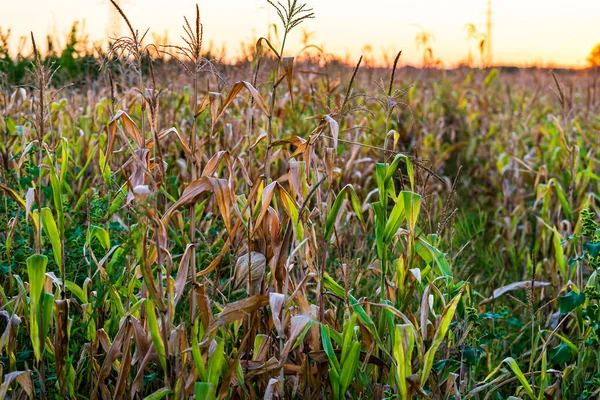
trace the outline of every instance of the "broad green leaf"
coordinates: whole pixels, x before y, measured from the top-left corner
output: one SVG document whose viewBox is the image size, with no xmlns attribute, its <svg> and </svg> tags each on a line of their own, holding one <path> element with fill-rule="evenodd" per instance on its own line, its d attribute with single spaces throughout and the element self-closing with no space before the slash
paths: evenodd
<svg viewBox="0 0 600 400">
<path fill-rule="evenodd" d="M 211 356 L 209 358 L 207 364 L 207 368 L 208 382 L 212 383 L 216 387 L 219 381 L 225 361 L 224 350 L 224 340 L 220 338 L 215 338 L 217 345 Z"/>
<path fill-rule="evenodd" d="M 324 274 L 324 284 L 326 289 L 329 290 L 342 299 L 345 298 L 346 292 L 344 288 L 340 285 L 326 272 Z"/>
<path fill-rule="evenodd" d="M 386 356 L 391 357 L 379 335 L 375 325 L 371 318 L 364 309 L 352 295 L 348 294 L 348 300 L 350 305 L 353 310 L 357 314 L 359 321 L 364 325 L 374 338 L 380 349 L 380 350 L 386 354 Z"/>
<path fill-rule="evenodd" d="M 562 242 L 562 238 L 559 233 L 557 229 L 553 226 L 553 242 L 555 253 L 555 258 L 563 278 L 563 279 L 567 279 L 566 264 L 563 250 L 561 242 Z"/>
<path fill-rule="evenodd" d="M 353 342 L 354 336 L 354 327 L 356 323 L 357 314 L 353 313 L 349 321 L 346 321 L 344 324 L 342 336 L 342 352 L 340 360 L 341 365 L 344 365 L 347 355 L 351 348 Z"/>
<path fill-rule="evenodd" d="M 73 293 L 82 304 L 84 304 L 88 303 L 88 299 L 87 294 L 83 289 L 73 282 L 66 279 L 65 283 L 65 287 Z"/>
<path fill-rule="evenodd" d="M 412 375 L 411 366 L 412 357 L 415 341 L 415 330 L 413 325 L 409 324 L 400 324 L 395 326 L 392 353 L 396 365 L 395 368 L 395 375 L 398 386 L 398 390 L 400 395 L 400 399 L 404 400 L 409 399 L 408 392 L 407 377 Z"/>
<path fill-rule="evenodd" d="M 447 304 L 441 316 L 437 330 L 432 344 L 428 351 L 426 352 L 420 374 L 420 382 L 423 386 L 428 378 L 435 358 L 435 354 L 437 350 L 446 336 L 451 322 L 454 316 L 462 294 L 463 289 L 459 292 L 449 304 Z"/>
<path fill-rule="evenodd" d="M 413 192 L 401 191 L 401 196 L 404 200 L 404 206 L 406 217 L 410 230 L 414 233 L 420 210 L 421 200 L 421 196 Z"/>
<path fill-rule="evenodd" d="M 146 307 L 147 319 L 148 325 L 153 343 L 162 367 L 166 371 L 166 351 L 158 323 L 157 317 L 156 315 L 154 301 L 149 298 L 146 301 Z"/>
<path fill-rule="evenodd" d="M 383 240 L 384 244 L 388 244 L 392 240 L 399 228 L 402 223 L 406 218 L 405 201 L 404 196 L 398 197 L 394 206 L 390 214 L 386 224 L 383 236 Z"/>
<path fill-rule="evenodd" d="M 504 363 L 508 364 L 517 379 L 523 387 L 526 393 L 530 398 L 535 400 L 536 397 L 527 379 L 521 370 L 517 363 L 512 357 L 508 357 L 503 360 L 503 364 Z"/>
<path fill-rule="evenodd" d="M 173 393 L 174 392 L 170 389 L 165 387 L 160 389 L 148 396 L 143 399 L 145 400 L 159 400 Z"/>
<path fill-rule="evenodd" d="M 448 277 L 452 277 L 450 266 L 444 254 L 439 250 L 422 237 L 419 238 L 415 245 L 415 248 L 418 254 L 429 264 L 435 261 L 435 263 L 438 267 L 442 275 Z"/>
<path fill-rule="evenodd" d="M 199 341 L 199 335 L 202 335 L 204 333 L 200 322 L 198 318 L 192 326 L 192 356 L 200 379 L 206 382 L 208 381 L 208 377 L 204 363 L 204 361 L 201 355 Z"/>
<path fill-rule="evenodd" d="M 62 268 L 63 263 L 62 256 L 62 246 L 59 232 L 52 213 L 50 209 L 46 207 L 42 208 L 42 225 L 44 230 L 48 236 L 50 240 L 53 249 L 53 253 L 56 263 L 59 268 Z"/>
<path fill-rule="evenodd" d="M 91 242 L 92 238 L 96 238 L 104 249 L 108 251 L 110 248 L 110 237 L 108 232 L 104 228 L 93 225 L 91 225 L 89 231 L 86 245 L 89 247 Z"/>
<path fill-rule="evenodd" d="M 359 341 L 351 342 L 351 347 L 346 359 L 342 364 L 341 374 L 340 379 L 340 387 L 339 398 L 344 400 L 346 391 L 348 390 L 356 373 L 359 362 L 360 356 L 360 349 L 361 345 Z"/>
<path fill-rule="evenodd" d="M 542 353 L 542 362 L 540 379 L 539 390 L 538 400 L 544 400 L 545 388 L 546 390 L 547 384 L 547 350 L 545 346 L 544 349 Z"/>
<path fill-rule="evenodd" d="M 385 181 L 390 181 L 393 175 L 396 171 L 398 167 L 399 161 L 404 160 L 407 166 L 407 171 L 411 187 L 411 192 L 415 190 L 414 174 L 414 170 L 413 165 L 409 157 L 403 154 L 398 154 L 394 159 L 391 164 L 388 168 L 386 172 Z"/>
<path fill-rule="evenodd" d="M 30 297 L 30 336 L 36 360 L 39 361 L 41 357 L 43 346 L 40 321 L 43 308 L 43 288 L 45 277 L 47 262 L 47 256 L 37 254 L 29 257 L 26 261 L 28 273 Z"/>
<path fill-rule="evenodd" d="M 363 223 L 364 223 L 361 204 L 355 191 L 351 184 L 348 184 L 339 192 L 326 219 L 325 236 L 325 240 L 328 241 L 333 233 L 333 228 L 338 216 L 344 198 L 346 194 L 350 197 L 350 202 L 355 213 L 358 219 Z"/>
<path fill-rule="evenodd" d="M 338 360 L 333 349 L 330 337 L 329 331 L 329 327 L 323 324 L 321 326 L 321 336 L 323 348 L 329 360 L 330 365 L 332 370 L 339 376 L 341 372 L 341 368 Z"/>
<path fill-rule="evenodd" d="M 42 328 L 44 339 L 48 337 L 49 330 L 52 320 L 54 304 L 54 295 L 50 293 L 44 293 L 42 300 L 42 313 L 40 317 L 42 321 Z"/>
<path fill-rule="evenodd" d="M 212 383 L 206 382 L 195 382 L 195 400 L 214 400 L 216 397 L 216 387 Z"/>
<path fill-rule="evenodd" d="M 486 77 L 484 81 L 484 85 L 486 88 L 490 86 L 491 83 L 495 80 L 498 75 L 498 72 L 496 68 L 492 68 L 489 73 Z"/>
<path fill-rule="evenodd" d="M 585 293 L 578 293 L 574 291 L 570 291 L 570 292 L 563 296 L 559 296 L 559 306 L 561 315 L 567 314 L 572 311 L 579 306 L 585 303 L 586 297 Z"/>
</svg>

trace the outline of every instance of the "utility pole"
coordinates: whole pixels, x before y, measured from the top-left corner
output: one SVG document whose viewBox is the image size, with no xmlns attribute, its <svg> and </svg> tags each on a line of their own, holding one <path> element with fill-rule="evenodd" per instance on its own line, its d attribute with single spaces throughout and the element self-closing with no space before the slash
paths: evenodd
<svg viewBox="0 0 600 400">
<path fill-rule="evenodd" d="M 486 45 L 486 53 L 487 63 L 488 67 L 492 65 L 493 60 L 492 53 L 492 9 L 491 0 L 488 0 L 487 5 L 487 22 Z"/>
</svg>

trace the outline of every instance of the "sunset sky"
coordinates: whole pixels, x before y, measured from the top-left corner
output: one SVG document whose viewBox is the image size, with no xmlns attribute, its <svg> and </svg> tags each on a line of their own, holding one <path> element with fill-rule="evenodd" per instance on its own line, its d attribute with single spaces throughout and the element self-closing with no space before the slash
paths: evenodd
<svg viewBox="0 0 600 400">
<path fill-rule="evenodd" d="M 421 27 L 433 34 L 433 54 L 447 66 L 452 66 L 467 58 L 470 47 L 475 61 L 480 59 L 475 41 L 468 42 L 466 38 L 465 23 L 474 23 L 480 31 L 485 32 L 487 0 L 372 0 L 368 1 L 348 0 L 307 0 L 317 17 L 300 26 L 315 33 L 313 44 L 324 45 L 325 51 L 344 56 L 348 54 L 355 60 L 365 45 L 372 45 L 374 56 L 380 58 L 384 51 L 392 52 L 403 50 L 402 63 L 419 64 L 422 56 L 415 43 L 415 36 Z M 587 56 L 595 44 L 600 42 L 600 0 L 494 0 L 493 5 L 493 47 L 494 63 L 521 65 L 539 64 L 581 67 L 585 65 Z M 85 21 L 85 31 L 93 41 L 105 39 L 108 33 L 110 11 L 109 0 L 0 0 L 0 27 L 5 31 L 10 27 L 13 52 L 20 38 L 32 31 L 41 40 L 49 32 L 57 33 L 63 39 L 75 19 Z M 266 35 L 268 21 L 277 22 L 276 15 L 265 0 L 199 0 L 206 44 L 211 40 L 216 47 L 226 46 L 229 55 L 239 52 L 240 42 Z M 163 35 L 165 31 L 176 44 L 182 31 L 183 14 L 193 19 L 195 1 L 181 0 L 121 0 L 122 6 L 135 28 Z M 294 55 L 299 48 L 300 29 L 296 29 L 286 55 Z"/>
</svg>

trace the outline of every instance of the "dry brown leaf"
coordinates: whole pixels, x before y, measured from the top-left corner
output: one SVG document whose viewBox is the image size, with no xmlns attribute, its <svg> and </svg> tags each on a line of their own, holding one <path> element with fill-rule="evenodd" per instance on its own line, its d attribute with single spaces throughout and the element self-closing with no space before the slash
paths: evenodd
<svg viewBox="0 0 600 400">
<path fill-rule="evenodd" d="M 211 102 L 210 101 L 210 96 L 208 93 L 203 99 L 201 103 L 197 107 L 195 113 L 194 118 L 197 118 L 207 107 Z"/>
<path fill-rule="evenodd" d="M 132 326 L 129 319 L 125 318 L 121 321 L 121 325 L 110 348 L 107 353 L 99 373 L 96 383 L 96 388 L 94 389 L 92 398 L 96 398 L 100 384 L 103 384 L 110 374 L 112 365 L 121 353 L 124 339 L 132 333 Z"/>
<path fill-rule="evenodd" d="M 25 392 L 30 398 L 34 399 L 34 386 L 31 377 L 30 373 L 27 371 L 16 371 L 4 375 L 4 380 L 0 388 L 0 399 L 5 399 L 7 395 L 7 392 L 12 382 L 17 381 L 21 386 Z"/>
<path fill-rule="evenodd" d="M 510 291 L 526 289 L 526 288 L 531 287 L 531 281 L 521 281 L 519 282 L 515 282 L 496 289 L 494 291 L 492 297 L 485 299 L 478 304 L 482 305 L 485 304 L 501 296 Z M 546 287 L 551 285 L 552 283 L 546 282 L 534 281 L 534 287 Z"/>
<path fill-rule="evenodd" d="M 125 132 L 136 144 L 139 150 L 145 147 L 145 141 L 141 133 L 129 115 L 124 110 L 119 110 L 109 122 L 107 128 L 108 142 L 105 154 L 106 159 L 103 168 L 105 168 L 113 148 L 117 129 L 117 122 L 121 120 Z"/>
<path fill-rule="evenodd" d="M 179 199 L 166 211 L 162 219 L 164 225 L 168 225 L 169 220 L 173 212 L 177 209 L 187 204 L 197 201 L 200 195 L 212 189 L 212 185 L 210 181 L 207 177 L 203 176 L 190 184 L 186 188 Z"/>
<path fill-rule="evenodd" d="M 288 86 L 288 90 L 290 94 L 291 101 L 293 106 L 294 102 L 293 91 L 293 81 L 294 61 L 294 57 L 283 57 L 282 62 Z"/>
<path fill-rule="evenodd" d="M 54 345 L 56 365 L 56 372 L 62 396 L 65 396 L 66 392 L 65 380 L 66 374 L 65 365 L 65 361 L 68 356 L 68 317 L 69 309 L 67 300 L 61 299 L 55 301 L 56 316 L 55 321 L 56 328 L 55 331 L 55 338 Z"/>
<path fill-rule="evenodd" d="M 35 199 L 35 189 L 33 188 L 28 188 L 25 198 L 26 206 L 26 219 L 28 219 Z"/>
<path fill-rule="evenodd" d="M 269 298 L 264 295 L 254 295 L 254 296 L 232 303 L 226 305 L 218 315 L 215 320 L 211 325 L 209 332 L 213 332 L 220 326 L 229 324 L 237 320 L 242 319 L 258 309 L 269 304 Z"/>
<path fill-rule="evenodd" d="M 234 279 L 233 290 L 239 289 L 244 283 L 249 283 L 249 289 L 252 289 L 252 294 L 259 292 L 260 286 L 264 278 L 266 269 L 266 259 L 263 254 L 256 252 L 251 252 L 249 257 L 247 253 L 239 257 L 237 260 L 234 273 Z M 252 282 L 248 282 L 250 276 Z M 250 263 L 250 273 L 248 268 Z"/>
<path fill-rule="evenodd" d="M 270 378 L 269 382 L 265 391 L 264 400 L 269 400 L 278 399 L 280 395 L 279 390 L 279 386 L 280 382 L 279 380 L 275 378 Z"/>
<path fill-rule="evenodd" d="M 288 355 L 296 341 L 305 328 L 310 323 L 312 319 L 310 315 L 303 314 L 297 315 L 291 318 L 290 325 L 289 334 L 281 356 L 281 363 L 285 363 Z"/>
<path fill-rule="evenodd" d="M 283 329 L 283 325 L 281 319 L 281 315 L 285 301 L 285 295 L 280 293 L 271 292 L 269 295 L 269 301 L 272 313 L 273 322 L 279 336 L 283 337 L 284 334 Z"/>
<path fill-rule="evenodd" d="M 213 122 L 213 127 L 216 123 L 222 116 L 226 110 L 231 104 L 236 96 L 245 88 L 249 91 L 255 102 L 268 117 L 269 113 L 266 103 L 258 91 L 248 82 L 244 81 L 240 81 L 235 83 L 228 95 L 216 118 L 215 118 Z"/>
<path fill-rule="evenodd" d="M 194 244 L 188 244 L 185 249 L 184 253 L 180 262 L 175 281 L 175 304 L 177 304 L 183 294 L 183 293 L 188 276 L 188 272 L 192 254 L 193 254 Z"/>
</svg>

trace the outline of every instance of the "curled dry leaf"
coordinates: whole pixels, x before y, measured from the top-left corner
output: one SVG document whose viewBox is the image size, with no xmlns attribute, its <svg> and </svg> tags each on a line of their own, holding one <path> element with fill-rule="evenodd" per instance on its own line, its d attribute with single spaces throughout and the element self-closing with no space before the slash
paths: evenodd
<svg viewBox="0 0 600 400">
<path fill-rule="evenodd" d="M 291 318 L 290 323 L 290 328 L 286 344 L 285 345 L 281 357 L 281 363 L 285 363 L 286 360 L 289 353 L 294 347 L 295 343 L 300 336 L 310 325 L 312 321 L 312 317 L 309 315 L 303 314 L 301 315 L 297 315 Z"/>
<path fill-rule="evenodd" d="M 34 201 L 35 195 L 35 189 L 33 188 L 28 188 L 25 199 L 26 203 L 26 219 L 29 218 L 29 214 L 30 214 Z"/>
<path fill-rule="evenodd" d="M 280 382 L 278 379 L 272 378 L 269 381 L 269 382 L 265 391 L 264 400 L 269 400 L 278 399 L 279 397 L 279 386 Z"/>
<path fill-rule="evenodd" d="M 251 252 L 250 256 L 246 253 L 238 258 L 236 264 L 234 274 L 234 282 L 233 289 L 235 290 L 240 288 L 243 284 L 248 283 L 248 293 L 258 293 L 262 282 L 264 278 L 266 269 L 266 259 L 263 254 L 256 252 Z"/>
<path fill-rule="evenodd" d="M 222 116 L 226 110 L 231 104 L 236 96 L 245 88 L 249 91 L 251 95 L 255 102 L 264 113 L 268 116 L 269 114 L 267 106 L 264 100 L 258 91 L 248 82 L 244 81 L 240 81 L 235 83 L 228 95 L 224 103 L 216 117 L 213 122 L 213 127 L 216 123 Z"/>
<path fill-rule="evenodd" d="M 106 157 L 103 168 L 105 168 L 113 148 L 117 129 L 117 122 L 121 120 L 125 132 L 136 144 L 139 150 L 145 147 L 145 141 L 139 129 L 129 115 L 124 110 L 119 110 L 108 124 L 107 130 L 108 140 L 107 148 L 105 153 Z"/>
<path fill-rule="evenodd" d="M 188 276 L 188 271 L 190 263 L 191 258 L 193 254 L 194 244 L 188 244 L 181 259 L 178 270 L 174 285 L 175 289 L 175 304 L 180 300 L 183 293 Z"/>
<path fill-rule="evenodd" d="M 226 325 L 246 317 L 251 313 L 264 306 L 269 305 L 269 298 L 264 295 L 254 295 L 254 296 L 241 300 L 226 305 L 210 326 L 209 333 L 213 332 L 221 326 Z"/>
<path fill-rule="evenodd" d="M 520 290 L 525 289 L 531 286 L 531 281 L 529 280 L 527 281 L 514 282 L 508 285 L 503 286 L 499 288 L 495 289 L 492 296 L 480 302 L 479 305 L 483 305 L 503 295 L 508 292 L 516 290 Z M 552 284 L 549 282 L 545 282 L 535 281 L 533 286 L 537 288 L 542 287 L 546 287 Z"/>
<path fill-rule="evenodd" d="M 0 388 L 0 398 L 5 400 L 9 388 L 12 382 L 17 381 L 21 386 L 25 392 L 30 398 L 34 398 L 34 386 L 31 377 L 30 373 L 27 371 L 16 371 L 7 374 L 4 376 L 4 380 Z"/>
<path fill-rule="evenodd" d="M 269 299 L 272 315 L 273 322 L 279 336 L 282 337 L 284 332 L 283 331 L 283 327 L 281 319 L 281 314 L 283 307 L 285 303 L 285 295 L 278 293 L 273 292 L 269 294 Z"/>
</svg>

